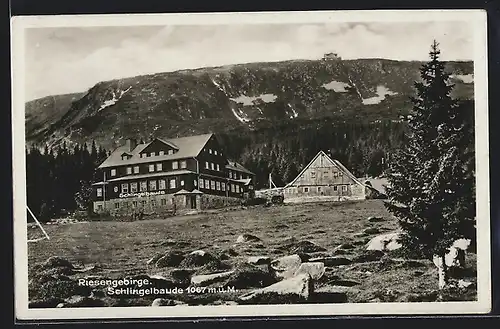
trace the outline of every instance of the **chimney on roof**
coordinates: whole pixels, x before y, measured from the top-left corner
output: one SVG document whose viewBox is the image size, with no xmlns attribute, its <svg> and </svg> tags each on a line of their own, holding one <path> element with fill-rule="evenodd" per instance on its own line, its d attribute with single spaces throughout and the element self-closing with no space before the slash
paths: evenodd
<svg viewBox="0 0 500 329">
<path fill-rule="evenodd" d="M 137 141 L 134 139 L 130 139 L 130 138 L 126 140 L 126 150 L 127 152 L 131 152 L 137 145 Z"/>
</svg>

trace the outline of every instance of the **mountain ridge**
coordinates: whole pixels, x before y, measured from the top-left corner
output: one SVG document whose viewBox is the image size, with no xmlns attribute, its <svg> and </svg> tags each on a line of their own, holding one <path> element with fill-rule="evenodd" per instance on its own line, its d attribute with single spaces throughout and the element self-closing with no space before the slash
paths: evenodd
<svg viewBox="0 0 500 329">
<path fill-rule="evenodd" d="M 385 59 L 331 60 L 293 60 L 273 62 L 245 63 L 150 74 L 99 82 L 85 92 L 43 97 L 26 103 L 26 136 L 28 144 L 43 145 L 57 145 L 63 142 L 76 143 L 92 140 L 109 149 L 117 147 L 127 136 L 146 139 L 212 132 L 240 131 L 257 130 L 262 126 L 283 125 L 294 120 L 314 121 L 323 118 L 337 118 L 341 120 L 400 120 L 405 117 L 411 107 L 409 98 L 413 93 L 413 82 L 419 78 L 419 69 L 424 61 L 401 61 Z M 473 99 L 473 64 L 467 61 L 445 62 L 455 84 L 455 98 Z"/>
</svg>

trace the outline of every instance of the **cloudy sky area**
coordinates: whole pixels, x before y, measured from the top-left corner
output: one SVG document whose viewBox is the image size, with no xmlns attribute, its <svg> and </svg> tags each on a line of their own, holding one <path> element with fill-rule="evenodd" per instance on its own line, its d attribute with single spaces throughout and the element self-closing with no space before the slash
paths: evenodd
<svg viewBox="0 0 500 329">
<path fill-rule="evenodd" d="M 99 27 L 87 28 L 41 28 L 26 30 L 26 98 L 29 100 L 50 95 L 84 91 L 100 81 L 153 73 L 173 71 L 181 69 L 264 61 L 277 61 L 293 59 L 317 59 L 327 52 L 337 52 L 343 59 L 366 58 L 385 58 L 399 60 L 426 60 L 433 38 L 439 41 L 443 60 L 471 60 L 473 56 L 472 35 L 470 26 L 463 22 L 417 22 L 413 23 L 350 23 L 297 25 L 274 25 L 160 26 Z"/>
</svg>

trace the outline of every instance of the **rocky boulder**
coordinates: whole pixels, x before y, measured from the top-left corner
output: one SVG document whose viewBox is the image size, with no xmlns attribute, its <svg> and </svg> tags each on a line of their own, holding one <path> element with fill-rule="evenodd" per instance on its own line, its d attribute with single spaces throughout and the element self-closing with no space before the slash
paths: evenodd
<svg viewBox="0 0 500 329">
<path fill-rule="evenodd" d="M 296 276 L 303 274 L 309 274 L 312 279 L 316 281 L 317 280 L 318 280 L 324 275 L 325 271 L 325 264 L 322 262 L 304 262 L 306 263 L 302 263 L 294 274 Z"/>
<path fill-rule="evenodd" d="M 240 303 L 257 304 L 279 304 L 300 303 L 308 301 L 314 290 L 313 281 L 308 273 L 304 273 L 287 279 L 261 289 L 255 290 L 243 295 L 239 299 Z"/>
<path fill-rule="evenodd" d="M 235 272 L 233 271 L 228 271 L 226 272 L 216 273 L 204 275 L 196 275 L 191 277 L 191 283 L 192 285 L 201 286 L 205 286 L 216 282 L 220 282 L 227 278 L 228 278 Z"/>
<path fill-rule="evenodd" d="M 157 259 L 155 263 L 155 266 L 159 268 L 168 267 L 174 267 L 179 266 L 182 261 L 184 257 L 181 253 L 174 251 L 169 251 L 162 256 Z"/>
<path fill-rule="evenodd" d="M 286 256 L 273 260 L 270 265 L 270 268 L 274 276 L 278 279 L 286 279 L 292 277 L 297 270 L 301 266 L 302 260 L 300 256 L 296 254 L 293 255 Z"/>
<path fill-rule="evenodd" d="M 197 267 L 204 266 L 209 264 L 220 263 L 220 260 L 213 255 L 205 251 L 201 250 L 195 250 L 184 257 L 184 258 L 180 264 L 180 266 L 187 268 Z"/>
<path fill-rule="evenodd" d="M 276 282 L 276 280 L 270 272 L 268 267 L 264 268 L 259 266 L 252 265 L 247 263 L 241 263 L 235 267 L 234 271 L 228 279 L 225 285 L 229 287 L 233 287 L 237 289 L 258 288 L 265 287 L 272 284 Z"/>
<path fill-rule="evenodd" d="M 271 263 L 271 258 L 267 256 L 251 256 L 247 258 L 247 263 L 254 265 L 267 265 Z"/>
<path fill-rule="evenodd" d="M 236 242 L 237 244 L 242 243 L 256 242 L 260 242 L 261 240 L 261 239 L 254 235 L 250 234 L 242 234 L 241 236 L 240 234 L 236 240 Z"/>
<path fill-rule="evenodd" d="M 185 305 L 185 303 L 181 301 L 172 300 L 172 299 L 161 298 L 157 298 L 152 302 L 151 306 L 153 307 L 164 306 L 172 306 Z"/>
<path fill-rule="evenodd" d="M 392 232 L 376 236 L 369 241 L 366 246 L 366 250 L 391 251 L 398 249 L 402 247 L 401 243 L 398 240 L 400 236 L 400 232 Z"/>
<path fill-rule="evenodd" d="M 327 257 L 321 257 L 313 258 L 309 259 L 309 262 L 320 262 L 327 266 L 331 267 L 332 266 L 347 265 L 353 262 L 348 258 L 340 256 L 329 256 Z"/>
</svg>

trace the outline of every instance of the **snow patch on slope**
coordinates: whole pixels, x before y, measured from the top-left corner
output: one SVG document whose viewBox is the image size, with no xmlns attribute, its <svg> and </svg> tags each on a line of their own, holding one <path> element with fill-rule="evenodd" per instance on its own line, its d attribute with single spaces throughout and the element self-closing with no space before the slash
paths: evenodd
<svg viewBox="0 0 500 329">
<path fill-rule="evenodd" d="M 398 93 L 390 91 L 387 87 L 380 85 L 379 85 L 376 92 L 377 96 L 372 97 L 364 99 L 362 99 L 363 104 L 366 105 L 377 104 L 384 100 L 387 95 L 395 95 Z"/>
<path fill-rule="evenodd" d="M 109 100 L 104 101 L 102 105 L 99 107 L 98 112 L 106 108 L 116 104 L 126 92 L 128 92 L 131 88 L 131 86 L 125 90 L 122 90 L 117 93 L 117 92 L 113 90 L 112 94 L 112 98 Z"/>
<path fill-rule="evenodd" d="M 231 109 L 234 115 L 239 121 L 243 123 L 247 123 L 251 121 L 246 115 L 244 112 L 238 109 L 239 110 L 235 110 L 232 106 Z"/>
<path fill-rule="evenodd" d="M 273 94 L 262 94 L 258 96 L 251 96 L 241 95 L 235 98 L 229 98 L 232 100 L 245 106 L 249 106 L 254 105 L 254 101 L 259 100 L 263 101 L 265 103 L 274 103 L 277 98 L 277 96 Z"/>
<path fill-rule="evenodd" d="M 340 93 L 349 91 L 346 88 L 350 86 L 349 84 L 342 82 L 333 80 L 333 81 L 330 82 L 326 84 L 323 84 L 322 87 L 328 90 L 332 90 L 335 92 L 340 92 Z"/>
</svg>

